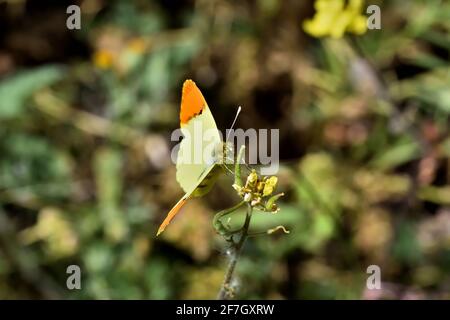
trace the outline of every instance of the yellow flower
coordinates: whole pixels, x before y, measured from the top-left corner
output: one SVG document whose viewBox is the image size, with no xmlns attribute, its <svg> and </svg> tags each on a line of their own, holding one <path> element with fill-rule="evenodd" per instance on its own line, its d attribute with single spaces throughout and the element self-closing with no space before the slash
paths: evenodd
<svg viewBox="0 0 450 320">
<path fill-rule="evenodd" d="M 315 5 L 316 13 L 313 19 L 304 21 L 303 29 L 309 34 L 315 37 L 319 37 L 330 36 L 334 38 L 341 38 L 345 32 L 351 32 L 359 35 L 365 33 L 367 29 L 367 17 L 361 14 L 361 13 L 364 2 L 363 0 L 349 0 L 346 6 L 344 0 L 316 0 Z"/>
<path fill-rule="evenodd" d="M 74 230 L 69 220 L 66 219 L 63 212 L 58 208 L 50 207 L 45 207 L 39 212 L 37 224 L 24 230 L 19 234 L 21 241 L 25 244 L 31 244 L 41 240 L 45 242 L 48 251 L 52 258 L 58 258 L 70 256 L 77 252 L 79 245 L 79 241 L 78 236 Z"/>
<path fill-rule="evenodd" d="M 253 171 L 248 175 L 247 180 L 245 186 L 247 188 L 252 189 L 256 187 L 257 185 L 258 180 L 258 176 L 255 170 L 251 170 Z"/>
<path fill-rule="evenodd" d="M 97 51 L 96 51 L 93 56 L 93 61 L 95 65 L 99 68 L 104 69 L 109 69 L 112 65 L 114 61 L 114 56 L 110 51 L 102 49 L 101 49 Z"/>
<path fill-rule="evenodd" d="M 279 179 L 275 176 L 271 176 L 273 177 L 268 178 L 265 182 L 263 193 L 263 196 L 268 196 L 272 194 L 277 184 L 278 180 Z"/>
<path fill-rule="evenodd" d="M 142 54 L 145 52 L 147 45 L 144 39 L 136 37 L 136 38 L 131 39 L 127 44 L 127 49 L 136 54 Z"/>
</svg>

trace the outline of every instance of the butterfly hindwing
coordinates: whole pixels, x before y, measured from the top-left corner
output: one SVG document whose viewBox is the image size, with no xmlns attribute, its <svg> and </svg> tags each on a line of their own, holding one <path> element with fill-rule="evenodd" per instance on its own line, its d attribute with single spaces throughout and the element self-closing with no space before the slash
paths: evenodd
<svg viewBox="0 0 450 320">
<path fill-rule="evenodd" d="M 192 189 L 185 194 L 170 211 L 167 215 L 165 219 L 160 226 L 157 232 L 157 236 L 162 233 L 168 224 L 169 224 L 189 198 L 200 196 L 208 192 L 212 187 L 219 174 L 218 175 L 218 170 L 222 170 L 221 165 L 213 164 L 202 173 L 197 179 L 197 184 L 192 187 Z"/>
</svg>

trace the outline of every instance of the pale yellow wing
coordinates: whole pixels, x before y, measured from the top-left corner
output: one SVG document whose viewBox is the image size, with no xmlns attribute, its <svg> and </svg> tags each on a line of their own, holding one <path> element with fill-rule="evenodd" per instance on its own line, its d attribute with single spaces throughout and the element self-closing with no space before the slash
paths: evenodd
<svg viewBox="0 0 450 320">
<path fill-rule="evenodd" d="M 221 137 L 211 112 L 202 94 L 196 85 L 192 80 L 186 80 L 183 86 L 182 93 L 180 117 L 180 126 L 183 132 L 184 137 L 180 144 L 176 168 L 176 178 L 182 188 L 186 193 L 170 211 L 161 225 L 158 230 L 157 235 L 161 233 L 178 213 L 189 198 L 203 195 L 211 189 L 215 182 L 222 168 L 217 163 L 216 154 L 217 148 L 221 146 Z"/>
<path fill-rule="evenodd" d="M 203 96 L 198 88 L 193 81 L 188 80 L 183 84 L 180 118 L 180 124 L 184 137 L 180 144 L 176 167 L 176 178 L 183 190 L 187 193 L 191 191 L 193 187 L 198 185 L 200 176 L 218 160 L 215 157 L 215 151 L 221 144 L 221 138 L 212 114 Z"/>
<path fill-rule="evenodd" d="M 219 165 L 214 164 L 203 172 L 197 180 L 197 184 L 192 187 L 192 190 L 188 191 L 177 203 L 169 212 L 164 220 L 161 224 L 157 232 L 157 236 L 163 232 L 167 226 L 178 213 L 183 206 L 189 198 L 203 194 L 209 191 L 217 178 L 219 174 L 214 171 L 218 170 L 222 170 Z"/>
</svg>

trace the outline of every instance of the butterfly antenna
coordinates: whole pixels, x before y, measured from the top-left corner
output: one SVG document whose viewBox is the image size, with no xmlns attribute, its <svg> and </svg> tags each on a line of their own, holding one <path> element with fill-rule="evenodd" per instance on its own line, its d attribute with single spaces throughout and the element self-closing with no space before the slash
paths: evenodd
<svg viewBox="0 0 450 320">
<path fill-rule="evenodd" d="M 241 106 L 239 106 L 237 111 L 236 114 L 236 115 L 229 131 L 228 132 L 227 139 L 226 137 L 226 141 L 227 143 L 230 136 L 232 128 L 233 129 L 239 115 L 241 111 Z"/>
</svg>

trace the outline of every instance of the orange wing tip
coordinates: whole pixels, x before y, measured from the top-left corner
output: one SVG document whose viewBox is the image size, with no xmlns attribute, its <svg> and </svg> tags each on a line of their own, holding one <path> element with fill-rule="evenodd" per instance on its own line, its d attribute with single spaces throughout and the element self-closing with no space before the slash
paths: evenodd
<svg viewBox="0 0 450 320">
<path fill-rule="evenodd" d="M 192 118 L 201 113 L 206 105 L 206 102 L 201 92 L 197 86 L 194 81 L 189 79 L 184 82 L 182 90 L 181 106 L 180 115 L 180 124 L 183 125 L 187 123 Z"/>
<path fill-rule="evenodd" d="M 178 201 L 178 202 L 170 211 L 160 226 L 157 232 L 156 236 L 158 236 L 162 233 L 179 211 L 186 201 L 188 199 L 184 198 L 183 198 Z"/>
</svg>

